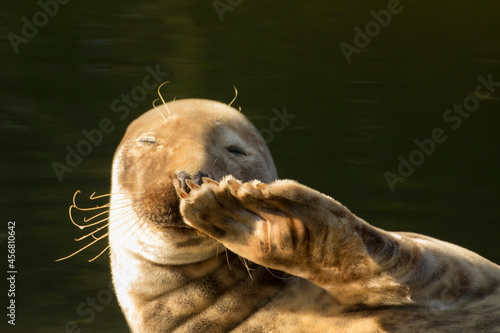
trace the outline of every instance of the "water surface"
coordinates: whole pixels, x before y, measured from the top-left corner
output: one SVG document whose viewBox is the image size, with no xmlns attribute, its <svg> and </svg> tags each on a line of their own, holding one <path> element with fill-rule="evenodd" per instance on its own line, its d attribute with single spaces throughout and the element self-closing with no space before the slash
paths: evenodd
<svg viewBox="0 0 500 333">
<path fill-rule="evenodd" d="M 15 52 L 7 36 L 11 31 L 22 36 L 23 16 L 30 20 L 41 8 L 35 1 L 4 1 L 0 13 L 0 61 L 1 190 L 1 253 L 6 253 L 7 222 L 15 219 L 17 240 L 16 327 L 19 332 L 65 332 L 74 326 L 84 332 L 124 332 L 127 327 L 115 301 L 106 298 L 110 278 L 107 253 L 93 263 L 86 263 L 107 245 L 103 243 L 69 260 L 55 264 L 54 260 L 79 249 L 73 238 L 83 235 L 69 222 L 68 211 L 74 191 L 80 188 L 82 197 L 109 192 L 111 159 L 128 123 L 150 108 L 157 92 L 151 90 L 128 108 L 128 115 L 114 111 L 123 94 L 131 94 L 147 74 L 147 67 L 167 72 L 170 84 L 163 89 L 165 99 L 199 97 L 229 102 L 233 97 L 233 84 L 240 91 L 235 104 L 261 129 L 269 128 L 274 108 L 295 116 L 282 131 L 274 133 L 269 144 L 281 177 L 294 179 L 335 197 L 364 219 L 385 229 L 421 232 L 465 246 L 494 261 L 500 262 L 497 204 L 499 197 L 499 85 L 455 129 L 442 118 L 448 109 L 474 95 L 480 76 L 500 81 L 499 1 L 402 1 L 383 28 L 369 32 L 372 36 L 347 60 L 339 45 L 343 42 L 355 47 L 355 26 L 363 30 L 374 18 L 370 11 L 386 10 L 389 1 L 245 1 L 219 16 L 211 1 L 74 1 L 59 6 L 58 13 Z M 425 140 L 439 127 L 447 137 L 415 170 L 391 191 L 384 176 L 387 171 L 397 174 L 400 155 L 407 159 L 417 148 L 414 140 Z M 82 131 L 96 129 L 104 117 L 114 126 L 81 162 L 59 180 L 53 169 L 53 162 L 66 163 L 67 146 L 75 149 L 85 137 Z M 92 306 L 92 297 L 99 301 Z"/>
</svg>

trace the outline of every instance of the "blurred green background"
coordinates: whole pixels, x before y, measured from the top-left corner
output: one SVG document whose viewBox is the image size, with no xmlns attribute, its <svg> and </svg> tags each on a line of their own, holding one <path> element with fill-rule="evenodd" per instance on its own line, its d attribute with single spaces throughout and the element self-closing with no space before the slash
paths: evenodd
<svg viewBox="0 0 500 333">
<path fill-rule="evenodd" d="M 157 94 L 150 90 L 123 120 L 112 109 L 112 103 L 142 84 L 148 66 L 169 73 L 170 84 L 162 89 L 166 100 L 196 97 L 229 102 L 233 97 L 233 84 L 240 90 L 235 105 L 261 129 L 269 128 L 274 108 L 296 115 L 281 132 L 275 132 L 269 144 L 281 178 L 292 178 L 334 197 L 370 223 L 386 229 L 420 232 L 461 245 L 500 263 L 500 237 L 497 213 L 499 195 L 500 85 L 455 129 L 442 118 L 449 108 L 473 99 L 479 76 L 500 82 L 500 4 L 499 0 L 387 1 L 174 1 L 71 1 L 56 8 L 53 1 L 41 1 L 52 15 L 37 14 L 44 7 L 35 1 L 4 0 L 0 6 L 0 120 L 1 134 L 0 248 L 7 272 L 7 221 L 16 220 L 16 328 L 7 325 L 4 313 L 0 331 L 37 332 L 65 332 L 67 327 L 77 326 L 76 332 L 122 332 L 128 329 L 115 301 L 93 308 L 87 304 L 89 298 L 103 297 L 111 277 L 106 254 L 91 264 L 86 262 L 107 246 L 104 242 L 62 263 L 53 261 L 80 248 L 72 239 L 83 234 L 68 219 L 68 209 L 74 192 L 80 188 L 83 200 L 93 192 L 109 193 L 112 156 L 129 122 L 149 109 Z M 417 147 L 413 141 L 428 139 L 435 128 L 441 128 L 448 137 L 403 183 L 397 183 L 392 192 L 383 174 L 387 171 L 397 174 L 399 154 L 407 159 Z M 81 131 L 97 128 L 102 118 L 109 118 L 115 126 L 81 163 L 59 181 L 54 172 L 52 162 L 65 163 L 67 146 L 74 148 L 85 138 Z M 358 48 L 347 59 L 340 45 Z M 8 304 L 4 283 L 0 300 L 3 310 Z M 38 23 L 37 33 L 24 27 L 27 21 Z M 384 14 L 388 7 L 393 10 L 390 19 Z M 369 29 L 364 39 L 358 33 Z"/>
</svg>

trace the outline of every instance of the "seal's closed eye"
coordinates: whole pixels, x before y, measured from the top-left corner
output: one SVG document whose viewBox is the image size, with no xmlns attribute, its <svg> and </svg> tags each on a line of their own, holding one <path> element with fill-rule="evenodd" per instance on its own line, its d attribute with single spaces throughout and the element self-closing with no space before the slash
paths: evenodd
<svg viewBox="0 0 500 333">
<path fill-rule="evenodd" d="M 225 147 L 231 154 L 240 155 L 242 155 L 247 156 L 246 152 L 241 148 L 237 146 L 232 145 L 230 146 Z"/>
<path fill-rule="evenodd" d="M 144 137 L 140 139 L 139 138 L 139 142 L 149 144 L 155 144 L 157 143 L 155 138 L 151 136 L 148 136 Z"/>
</svg>

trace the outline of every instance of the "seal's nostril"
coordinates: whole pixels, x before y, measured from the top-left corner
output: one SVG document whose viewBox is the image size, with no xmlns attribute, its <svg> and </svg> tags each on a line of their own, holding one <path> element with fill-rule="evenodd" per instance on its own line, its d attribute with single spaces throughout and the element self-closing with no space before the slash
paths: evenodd
<svg viewBox="0 0 500 333">
<path fill-rule="evenodd" d="M 180 171 L 182 172 L 177 173 L 177 179 L 179 180 L 180 186 L 182 189 L 188 193 L 189 193 L 190 190 L 186 183 L 186 179 L 190 179 L 190 178 L 189 174 L 185 171 Z"/>
<path fill-rule="evenodd" d="M 192 180 L 195 184 L 200 185 L 203 183 L 202 178 L 205 177 L 210 178 L 210 176 L 206 173 L 199 171 L 193 176 Z"/>
<path fill-rule="evenodd" d="M 179 180 L 180 186 L 182 189 L 188 193 L 190 193 L 190 187 L 186 184 L 186 180 L 190 180 L 197 185 L 201 185 L 202 183 L 202 177 L 206 177 L 210 178 L 210 175 L 206 173 L 199 171 L 193 176 L 191 176 L 188 172 L 184 171 L 180 171 L 177 175 L 177 179 Z"/>
</svg>

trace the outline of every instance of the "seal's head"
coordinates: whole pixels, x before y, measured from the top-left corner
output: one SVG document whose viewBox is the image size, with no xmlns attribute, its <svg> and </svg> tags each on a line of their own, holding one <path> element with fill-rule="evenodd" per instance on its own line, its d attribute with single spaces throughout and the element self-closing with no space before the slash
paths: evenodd
<svg viewBox="0 0 500 333">
<path fill-rule="evenodd" d="M 264 182 L 269 182 L 277 178 L 275 166 L 264 140 L 257 130 L 243 114 L 228 105 L 213 101 L 197 99 L 185 99 L 171 102 L 147 112 L 131 123 L 114 156 L 112 180 L 112 193 L 110 215 L 110 245 L 112 254 L 121 251 L 126 251 L 134 255 L 138 255 L 158 264 L 187 264 L 207 259 L 216 254 L 218 243 L 185 224 L 179 210 L 179 201 L 173 185 L 174 180 L 189 191 L 185 183 L 187 178 L 198 184 L 203 176 L 218 180 L 230 174 L 243 181 L 258 179 Z"/>
</svg>

